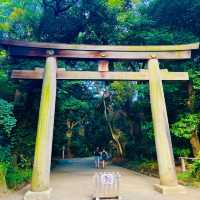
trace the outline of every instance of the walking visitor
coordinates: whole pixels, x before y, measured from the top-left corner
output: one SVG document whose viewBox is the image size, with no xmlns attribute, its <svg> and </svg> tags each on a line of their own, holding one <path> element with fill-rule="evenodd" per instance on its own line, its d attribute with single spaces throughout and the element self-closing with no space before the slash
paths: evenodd
<svg viewBox="0 0 200 200">
<path fill-rule="evenodd" d="M 99 168 L 100 162 L 101 153 L 99 147 L 97 147 L 94 153 L 95 161 L 95 167 L 98 168 Z"/>
<path fill-rule="evenodd" d="M 101 153 L 102 169 L 103 168 L 104 170 L 106 162 L 108 159 L 108 154 L 104 148 Z"/>
</svg>

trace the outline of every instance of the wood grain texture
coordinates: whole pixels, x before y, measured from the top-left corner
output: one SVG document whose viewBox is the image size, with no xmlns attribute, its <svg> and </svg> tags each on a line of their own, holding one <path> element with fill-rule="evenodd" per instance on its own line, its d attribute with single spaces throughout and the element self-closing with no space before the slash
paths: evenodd
<svg viewBox="0 0 200 200">
<path fill-rule="evenodd" d="M 62 50 L 64 49 L 58 49 L 54 50 L 54 56 L 59 58 L 80 59 L 88 59 L 99 60 L 99 59 L 103 60 L 107 59 L 116 60 L 145 60 L 149 59 L 153 56 L 159 59 L 171 59 L 175 60 L 180 59 L 189 59 L 191 56 L 191 52 L 190 50 L 178 51 L 144 51 L 145 52 L 140 51 L 136 51 L 130 52 L 132 51 L 127 52 L 123 51 L 112 51 L 104 50 L 106 51 L 94 50 L 90 51 L 78 50 Z M 9 47 L 9 52 L 10 56 L 29 57 L 49 57 L 47 49 L 41 48 L 18 47 L 12 46 L 14 47 Z"/>
<path fill-rule="evenodd" d="M 13 40 L 0 40 L 0 45 L 4 46 L 5 47 L 12 46 L 25 47 L 37 48 L 52 49 L 77 50 L 96 51 L 123 51 L 127 52 L 140 51 L 144 52 L 151 51 L 179 51 L 197 49 L 199 48 L 199 43 L 186 44 L 180 45 L 152 45 L 148 46 L 138 45 L 124 45 L 126 46 L 118 45 L 89 45 L 79 44 L 81 45 L 76 44 L 72 44 L 52 43 L 36 42 L 32 42 Z"/>
<path fill-rule="evenodd" d="M 64 80 L 125 80 L 148 81 L 149 79 L 149 75 L 148 70 L 142 70 L 139 72 L 101 72 L 81 71 L 64 71 L 64 69 L 60 70 L 58 67 L 57 72 L 57 79 Z M 43 79 L 44 74 L 44 70 L 40 68 L 41 69 L 33 70 L 13 70 L 11 76 L 11 78 L 16 79 Z M 169 72 L 165 70 L 160 70 L 162 80 L 189 80 L 189 77 L 187 72 Z"/>
<path fill-rule="evenodd" d="M 153 122 L 154 132 L 156 147 L 157 157 L 159 169 L 160 180 L 160 184 L 161 186 L 165 186 L 174 187 L 178 185 L 177 180 L 175 166 L 173 153 L 170 133 L 168 119 L 166 106 L 163 88 L 161 74 L 160 75 L 159 63 L 157 59 L 152 59 L 148 61 L 148 66 L 150 78 L 149 82 L 150 92 L 150 97 L 152 116 Z"/>
<path fill-rule="evenodd" d="M 105 60 L 100 60 L 98 63 L 98 71 L 101 72 L 108 72 L 109 70 L 109 61 Z"/>
<path fill-rule="evenodd" d="M 48 57 L 46 61 L 44 77 L 40 104 L 39 117 L 38 121 L 37 134 L 35 148 L 34 163 L 33 167 L 32 182 L 32 192 L 40 192 L 48 190 L 50 186 L 50 173 L 51 159 L 52 145 L 53 137 L 54 117 L 55 111 L 56 89 L 56 71 L 57 65 L 55 57 Z"/>
</svg>

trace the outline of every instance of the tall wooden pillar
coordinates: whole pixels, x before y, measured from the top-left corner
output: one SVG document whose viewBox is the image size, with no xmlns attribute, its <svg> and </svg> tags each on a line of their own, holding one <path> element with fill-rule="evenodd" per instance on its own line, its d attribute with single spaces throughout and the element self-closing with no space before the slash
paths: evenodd
<svg viewBox="0 0 200 200">
<path fill-rule="evenodd" d="M 56 73 L 57 65 L 56 58 L 52 56 L 46 58 L 46 62 L 43 82 L 41 98 L 38 123 L 35 150 L 34 162 L 32 180 L 32 184 L 31 191 L 25 195 L 26 199 L 48 199 L 50 196 L 48 192 L 45 195 L 45 191 L 48 191 L 49 191 L 50 175 L 51 156 L 52 148 L 53 133 L 54 119 L 55 110 L 56 90 Z"/>
<path fill-rule="evenodd" d="M 166 107 L 164 95 L 162 81 L 160 73 L 159 64 L 158 60 L 156 59 L 150 59 L 148 62 L 149 77 L 150 95 L 151 106 L 153 122 L 155 139 L 157 155 L 157 157 L 159 168 L 160 181 L 160 185 L 155 185 L 155 189 L 159 190 L 160 192 L 165 193 L 167 189 L 168 190 L 177 186 L 178 186 L 175 168 L 174 158 L 172 148 L 171 137 L 170 135 L 168 119 Z"/>
</svg>

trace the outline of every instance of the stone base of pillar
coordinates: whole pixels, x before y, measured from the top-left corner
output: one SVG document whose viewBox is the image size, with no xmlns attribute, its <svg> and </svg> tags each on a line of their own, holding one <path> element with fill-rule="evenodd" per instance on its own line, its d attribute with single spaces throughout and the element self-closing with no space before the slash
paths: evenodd
<svg viewBox="0 0 200 200">
<path fill-rule="evenodd" d="M 27 191 L 24 196 L 24 200 L 50 200 L 51 193 L 52 189 L 51 188 L 45 191 L 39 192 Z"/>
<path fill-rule="evenodd" d="M 156 184 L 155 183 L 154 188 L 157 192 L 159 192 L 163 194 L 168 194 L 181 193 L 185 193 L 185 191 L 184 187 L 180 185 L 174 186 L 166 186 L 158 184 Z"/>
</svg>

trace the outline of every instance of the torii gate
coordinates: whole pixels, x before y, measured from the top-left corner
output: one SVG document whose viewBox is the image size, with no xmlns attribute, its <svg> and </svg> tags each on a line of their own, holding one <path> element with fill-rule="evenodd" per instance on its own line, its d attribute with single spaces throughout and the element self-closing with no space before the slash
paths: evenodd
<svg viewBox="0 0 200 200">
<path fill-rule="evenodd" d="M 9 52 L 10 56 L 31 57 L 46 57 L 46 62 L 45 69 L 25 70 L 13 70 L 11 77 L 17 79 L 43 79 L 37 134 L 36 142 L 31 191 L 27 192 L 24 197 L 25 200 L 45 200 L 50 198 L 50 171 L 54 120 L 56 93 L 56 79 L 79 80 L 122 80 L 149 81 L 150 91 L 150 98 L 153 122 L 156 147 L 158 164 L 159 166 L 160 184 L 155 185 L 155 189 L 160 192 L 165 193 L 173 192 L 181 189 L 177 182 L 171 139 L 162 82 L 164 80 L 189 80 L 188 72 L 168 72 L 168 70 L 159 70 L 159 60 L 172 60 L 187 59 L 191 58 L 191 50 L 199 48 L 199 43 L 180 45 L 154 46 L 114 46 L 80 45 L 75 45 L 48 43 L 44 43 L 17 41 L 7 40 L 9 41 L 0 41 L 0 45 Z M 67 71 L 57 68 L 57 58 L 78 59 L 88 59 L 97 60 L 99 68 L 97 72 L 87 71 Z M 148 69 L 137 72 L 109 72 L 108 68 L 109 60 L 148 60 Z"/>
</svg>

